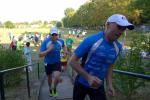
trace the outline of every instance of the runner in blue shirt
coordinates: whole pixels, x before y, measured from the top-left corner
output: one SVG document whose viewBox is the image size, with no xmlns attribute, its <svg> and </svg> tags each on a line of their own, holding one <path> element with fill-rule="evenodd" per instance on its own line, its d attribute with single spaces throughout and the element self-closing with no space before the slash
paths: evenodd
<svg viewBox="0 0 150 100">
<path fill-rule="evenodd" d="M 63 40 L 59 38 L 58 37 L 58 31 L 56 27 L 55 29 L 55 27 L 51 29 L 49 37 L 44 40 L 41 45 L 40 50 L 39 57 L 44 57 L 45 69 L 46 73 L 48 77 L 48 82 L 49 86 L 50 96 L 54 96 L 54 97 L 58 95 L 56 89 L 57 85 L 60 81 L 61 70 L 60 57 L 60 52 L 62 47 L 66 53 L 66 48 Z M 54 81 L 52 82 L 52 74 L 54 71 Z M 52 87 L 52 83 L 54 86 L 55 87 Z"/>
<path fill-rule="evenodd" d="M 104 80 L 106 77 L 107 87 L 108 87 L 107 90 L 108 94 L 112 96 L 115 96 L 115 91 L 113 87 L 112 82 L 113 65 L 119 53 L 122 48 L 122 46 L 117 40 L 124 32 L 126 29 L 127 28 L 131 30 L 135 28 L 134 27 L 131 23 L 129 23 L 125 16 L 118 14 L 114 14 L 107 19 L 104 32 L 99 32 L 84 39 L 76 49 L 74 52 L 74 54 L 71 58 L 69 62 L 69 63 L 72 67 L 79 75 L 77 75 L 74 85 L 73 96 L 73 100 L 84 100 L 85 96 L 89 94 L 90 100 L 106 100 L 106 98 L 104 88 Z M 87 53 L 87 57 L 84 65 L 81 66 L 79 62 L 79 59 L 84 57 Z"/>
</svg>

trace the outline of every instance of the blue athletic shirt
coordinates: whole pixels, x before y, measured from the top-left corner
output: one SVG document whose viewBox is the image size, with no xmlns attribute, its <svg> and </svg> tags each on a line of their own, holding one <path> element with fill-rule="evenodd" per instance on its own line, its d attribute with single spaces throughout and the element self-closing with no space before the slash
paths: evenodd
<svg viewBox="0 0 150 100">
<path fill-rule="evenodd" d="M 85 64 L 83 67 L 85 71 L 86 71 L 90 74 L 94 76 L 96 76 L 100 79 L 104 81 L 105 75 L 106 77 L 107 71 L 109 66 L 114 63 L 118 55 L 117 54 L 114 46 L 113 43 L 108 43 L 104 37 L 104 33 L 103 32 L 99 32 L 99 33 L 92 35 L 84 39 L 76 49 L 74 52 L 75 55 L 79 58 L 83 57 L 84 55 L 85 54 L 90 51 L 90 50 L 94 43 L 96 43 L 99 39 L 103 38 L 103 40 L 100 45 L 99 45 L 95 51 L 96 52 L 93 52 L 89 59 Z M 89 87 L 89 85 L 87 81 L 80 75 L 79 80 L 78 78 L 78 82 L 84 85 Z M 115 41 L 116 44 L 119 50 L 120 51 L 122 47 L 122 45 L 117 41 Z"/>
<path fill-rule="evenodd" d="M 58 38 L 57 41 L 51 41 L 51 40 L 49 37 L 45 39 L 44 40 L 41 45 L 40 50 L 40 52 L 42 52 L 46 50 L 47 48 L 47 44 L 50 43 L 54 46 L 54 49 L 47 54 L 44 59 L 44 63 L 47 64 L 53 64 L 59 62 L 60 62 L 60 55 L 61 47 L 65 46 L 64 45 L 64 41 L 62 39 Z"/>
</svg>

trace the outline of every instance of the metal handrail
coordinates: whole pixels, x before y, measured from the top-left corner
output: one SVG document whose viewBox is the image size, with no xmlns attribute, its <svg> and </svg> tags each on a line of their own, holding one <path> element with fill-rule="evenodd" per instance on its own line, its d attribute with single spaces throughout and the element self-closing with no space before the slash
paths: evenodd
<svg viewBox="0 0 150 100">
<path fill-rule="evenodd" d="M 149 80 L 150 80 L 150 75 L 148 75 L 137 73 L 126 71 L 121 70 L 113 69 L 114 74 L 115 73 L 127 75 L 135 77 L 144 79 Z M 72 79 L 74 77 L 74 73 L 76 73 L 72 71 L 71 76 Z M 73 79 L 73 81 L 74 81 L 74 80 Z"/>
<path fill-rule="evenodd" d="M 0 73 L 6 73 L 14 70 L 18 70 L 32 65 L 35 65 L 37 63 L 33 63 L 35 64 L 26 65 L 18 67 L 13 68 L 0 71 Z"/>
<path fill-rule="evenodd" d="M 150 75 L 141 74 L 132 72 L 125 71 L 114 69 L 113 70 L 114 74 L 115 73 L 127 75 L 139 78 L 150 80 Z M 71 76 L 72 81 L 75 81 L 74 78 L 73 78 L 75 74 L 73 73 L 76 73 L 72 71 Z M 86 97 L 85 100 L 90 100 L 89 97 Z"/>
<path fill-rule="evenodd" d="M 140 78 L 141 78 L 145 79 L 150 80 L 150 75 L 141 74 L 132 72 L 125 71 L 114 69 L 113 72 L 121 74 L 123 74 L 135 77 Z"/>
<path fill-rule="evenodd" d="M 31 97 L 30 92 L 30 86 L 29 75 L 28 66 L 34 65 L 37 64 L 38 74 L 38 80 L 40 76 L 39 73 L 39 62 L 31 64 L 18 67 L 13 68 L 0 71 L 0 88 L 1 100 L 5 100 L 5 93 L 4 84 L 4 80 L 3 75 L 6 73 L 17 70 L 21 69 L 26 68 L 26 73 L 27 83 L 28 97 L 30 98 Z"/>
</svg>

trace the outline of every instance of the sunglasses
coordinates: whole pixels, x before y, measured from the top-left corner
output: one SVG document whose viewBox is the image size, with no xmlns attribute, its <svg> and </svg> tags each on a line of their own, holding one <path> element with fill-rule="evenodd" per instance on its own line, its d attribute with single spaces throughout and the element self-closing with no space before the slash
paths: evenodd
<svg viewBox="0 0 150 100">
<path fill-rule="evenodd" d="M 126 28 L 128 27 L 124 26 L 117 25 L 118 29 L 121 30 L 126 30 Z"/>
<path fill-rule="evenodd" d="M 54 33 L 53 32 L 52 36 L 58 36 L 58 34 Z"/>
</svg>

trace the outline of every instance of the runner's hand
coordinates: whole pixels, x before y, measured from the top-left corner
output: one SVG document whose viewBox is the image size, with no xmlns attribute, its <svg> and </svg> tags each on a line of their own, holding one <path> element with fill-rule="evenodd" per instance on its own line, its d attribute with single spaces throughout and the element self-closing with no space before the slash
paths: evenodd
<svg viewBox="0 0 150 100">
<path fill-rule="evenodd" d="M 108 87 L 107 93 L 109 94 L 107 95 L 114 96 L 116 95 L 115 91 L 113 87 Z"/>
<path fill-rule="evenodd" d="M 92 88 L 96 89 L 99 88 L 102 83 L 102 79 L 101 81 L 98 77 L 94 76 L 89 76 L 88 81 L 88 82 L 91 87 Z"/>
<path fill-rule="evenodd" d="M 47 49 L 49 53 L 52 49 L 54 49 L 54 46 L 51 44 L 50 44 Z"/>
</svg>

